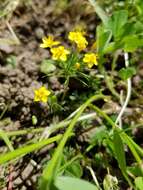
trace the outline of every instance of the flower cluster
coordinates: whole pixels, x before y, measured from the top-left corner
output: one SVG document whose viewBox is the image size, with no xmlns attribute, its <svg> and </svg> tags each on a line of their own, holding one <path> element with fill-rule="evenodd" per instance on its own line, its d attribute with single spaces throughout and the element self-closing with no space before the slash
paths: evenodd
<svg viewBox="0 0 143 190">
<path fill-rule="evenodd" d="M 84 36 L 84 32 L 70 32 L 68 36 L 69 40 L 70 40 L 76 43 L 77 47 L 78 47 L 79 51 L 81 51 L 85 49 L 87 47 L 88 43 L 85 37 Z"/>
<path fill-rule="evenodd" d="M 51 50 L 53 60 L 57 60 L 66 61 L 67 59 L 67 55 L 70 54 L 70 51 L 66 49 L 65 48 L 65 47 L 61 45 L 59 46 L 56 45 L 59 45 L 60 43 L 59 41 L 55 41 L 53 36 L 47 36 L 49 37 L 44 37 L 42 40 L 43 43 L 39 45 L 41 46 L 39 47 L 46 48 L 50 48 L 50 52 Z M 57 46 L 57 47 L 53 47 L 55 46 Z"/>
<path fill-rule="evenodd" d="M 67 61 L 68 56 L 70 53 L 70 51 L 63 46 L 59 44 L 62 44 L 58 41 L 54 40 L 54 37 L 52 36 L 47 36 L 49 37 L 44 37 L 42 40 L 43 43 L 39 45 L 41 46 L 39 47 L 46 48 L 50 48 L 50 52 L 52 53 L 52 59 L 55 60 L 63 61 L 63 62 Z M 77 46 L 79 52 L 86 50 L 87 46 L 88 46 L 88 42 L 86 38 L 85 37 L 85 32 L 77 31 L 71 31 L 70 33 L 69 31 L 68 39 L 72 42 L 74 42 Z M 97 62 L 98 56 L 96 53 L 90 52 L 89 53 L 85 53 L 83 56 L 82 62 L 86 63 L 88 68 L 92 69 L 93 65 L 98 65 L 98 60 Z M 80 69 L 80 65 L 82 65 L 78 62 L 75 63 L 75 68 L 78 69 Z M 94 43 L 91 49 L 95 49 L 95 44 L 97 43 Z"/>
<path fill-rule="evenodd" d="M 77 70 L 81 69 L 81 65 L 82 63 L 86 63 L 87 66 L 90 70 L 93 66 L 98 64 L 97 58 L 98 60 L 98 56 L 95 52 L 94 54 L 93 52 L 95 49 L 95 42 L 93 45 L 90 50 L 92 51 L 92 52 L 88 52 L 83 54 L 81 51 L 85 51 L 88 45 L 88 42 L 85 36 L 85 33 L 80 31 L 73 31 L 69 33 L 68 38 L 70 41 L 76 44 L 78 51 L 72 54 L 72 52 L 71 52 L 63 46 L 62 46 L 60 41 L 56 41 L 53 36 L 44 37 L 42 40 L 42 42 L 40 45 L 40 47 L 45 48 L 49 48 L 52 55 L 52 59 L 57 61 L 61 61 L 65 66 L 65 63 L 68 59 L 67 65 L 69 61 L 73 62 L 74 59 L 74 65 L 75 70 Z M 34 93 L 35 94 L 34 99 L 35 102 L 42 102 L 46 103 L 48 101 L 48 97 L 51 93 L 45 86 L 41 86 L 40 88 L 35 90 Z M 76 56 L 75 60 L 73 57 L 74 54 Z M 68 58 L 69 55 L 69 60 Z"/>
</svg>

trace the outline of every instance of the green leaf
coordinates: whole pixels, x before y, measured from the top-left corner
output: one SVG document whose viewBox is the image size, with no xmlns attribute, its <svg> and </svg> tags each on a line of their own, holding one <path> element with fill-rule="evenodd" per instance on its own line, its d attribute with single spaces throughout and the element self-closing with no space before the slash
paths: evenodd
<svg viewBox="0 0 143 190">
<path fill-rule="evenodd" d="M 142 33 L 143 29 L 143 25 L 141 21 L 137 21 L 137 19 L 133 26 L 134 28 L 135 33 Z"/>
<path fill-rule="evenodd" d="M 124 51 L 129 52 L 133 52 L 138 48 L 143 45 L 142 42 L 142 40 L 137 37 L 139 36 L 135 35 L 131 35 L 127 36 L 122 40 L 124 44 L 124 48 L 123 46 Z"/>
<path fill-rule="evenodd" d="M 45 74 L 48 74 L 56 70 L 56 66 L 54 65 L 54 61 L 49 59 L 46 59 L 42 61 L 40 68 L 41 72 Z"/>
<path fill-rule="evenodd" d="M 142 15 L 143 15 L 143 1 L 141 0 L 136 0 L 135 3 L 136 8 L 139 14 Z"/>
<path fill-rule="evenodd" d="M 126 68 L 123 68 L 119 71 L 119 75 L 122 80 L 127 80 L 127 79 L 132 77 L 132 76 L 136 74 L 136 71 L 134 67 L 130 67 Z"/>
<path fill-rule="evenodd" d="M 139 166 L 136 162 L 134 165 L 127 167 L 127 171 L 133 175 L 134 176 L 141 176 L 142 174 L 142 170 L 141 172 L 140 164 Z"/>
<path fill-rule="evenodd" d="M 98 190 L 98 188 L 94 185 L 86 181 L 81 179 L 69 177 L 63 176 L 62 177 L 58 177 L 55 182 L 55 186 L 57 187 L 57 190 L 71 190 L 75 189 L 76 190 Z"/>
<path fill-rule="evenodd" d="M 116 44 L 115 42 L 110 42 L 104 49 L 104 54 L 111 53 L 115 51 L 117 49 Z"/>
<path fill-rule="evenodd" d="M 142 159 L 140 158 L 139 153 L 142 155 L 143 152 L 141 148 L 133 141 L 131 137 L 126 134 L 126 133 L 123 132 L 120 134 L 122 139 L 125 144 L 127 144 L 134 157 L 136 161 L 139 165 L 142 163 Z M 143 173 L 142 167 L 140 167 L 141 172 Z"/>
<path fill-rule="evenodd" d="M 97 26 L 96 35 L 97 50 L 98 54 L 102 54 L 105 49 L 108 45 L 111 39 L 112 35 L 111 31 L 106 31 L 108 30 L 105 31 L 103 26 Z"/>
<path fill-rule="evenodd" d="M 139 190 L 143 190 L 143 177 L 138 177 L 136 178 L 135 179 L 135 184 L 137 189 Z"/>
<path fill-rule="evenodd" d="M 132 21 L 131 23 L 127 23 L 124 27 L 124 30 L 123 37 L 130 35 L 132 35 L 136 33 L 135 25 Z"/>
<path fill-rule="evenodd" d="M 72 177 L 76 177 L 80 178 L 82 176 L 83 172 L 82 167 L 80 165 L 79 161 L 75 161 L 77 162 L 74 162 L 66 168 L 65 173 L 67 175 Z"/>
<path fill-rule="evenodd" d="M 9 56 L 9 58 L 8 56 L 6 60 L 7 64 L 12 65 L 13 68 L 17 67 L 16 66 L 16 56 L 12 55 Z"/>
<path fill-rule="evenodd" d="M 101 144 L 104 139 L 108 137 L 108 133 L 106 127 L 104 126 L 100 126 L 102 127 L 97 128 L 95 132 L 96 133 L 91 134 L 93 133 L 89 134 L 90 142 L 90 144 L 98 144 L 96 143 Z"/>
<path fill-rule="evenodd" d="M 121 138 L 120 135 L 116 129 L 115 128 L 113 135 L 114 148 L 114 152 L 120 168 L 122 172 L 123 171 L 125 174 L 126 170 L 126 164 L 125 153 L 123 143 Z"/>
<path fill-rule="evenodd" d="M 107 29 L 108 29 L 112 31 L 113 35 L 115 38 L 115 39 L 119 37 L 123 34 L 124 28 L 123 26 L 127 23 L 128 15 L 128 11 L 126 10 L 118 10 L 120 11 L 115 11 L 109 20 L 107 26 L 106 25 Z"/>
</svg>

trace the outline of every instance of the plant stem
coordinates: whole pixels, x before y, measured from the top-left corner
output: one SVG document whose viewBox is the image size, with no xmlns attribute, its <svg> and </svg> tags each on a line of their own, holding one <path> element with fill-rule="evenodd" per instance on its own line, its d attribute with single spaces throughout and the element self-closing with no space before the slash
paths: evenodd
<svg viewBox="0 0 143 190">
<path fill-rule="evenodd" d="M 46 127 L 46 129 L 43 127 L 35 129 L 26 129 L 22 130 L 14 131 L 5 132 L 5 134 L 9 137 L 24 135 L 27 135 L 29 133 L 36 134 L 34 133 L 39 133 L 44 131 L 43 135 L 44 134 L 45 134 L 50 131 L 50 134 L 56 130 L 66 127 L 71 121 L 71 119 L 69 120 L 66 121 L 66 120 L 60 122 L 60 123 Z M 77 122 L 78 122 L 90 119 L 95 119 L 95 115 L 96 117 L 97 115 L 94 111 L 93 113 L 85 114 L 80 117 L 79 118 Z"/>
<path fill-rule="evenodd" d="M 113 95 L 118 99 L 120 99 L 120 97 L 118 93 L 114 88 L 113 78 L 108 76 L 106 73 L 107 72 L 104 72 L 105 80 L 105 82 L 107 86 Z"/>
<path fill-rule="evenodd" d="M 99 184 L 95 174 L 92 168 L 88 166 L 87 167 L 87 168 L 90 172 L 94 181 L 96 185 L 99 190 L 102 190 Z"/>
<path fill-rule="evenodd" d="M 1 114 L 0 115 L 0 121 L 2 119 L 4 115 L 8 108 L 8 106 L 6 105 L 3 110 Z"/>
<path fill-rule="evenodd" d="M 66 121 L 66 120 L 60 122 L 60 123 L 53 125 L 53 124 L 45 129 L 45 130 L 42 135 L 40 139 L 41 140 L 44 138 L 48 138 L 51 134 L 52 133 L 57 130 L 67 126 L 70 124 L 71 120 L 72 119 Z M 86 114 L 78 118 L 77 122 L 78 122 L 90 119 L 95 119 L 95 116 L 98 115 L 94 112 L 95 113 Z"/>
<path fill-rule="evenodd" d="M 115 124 L 119 124 L 117 123 L 119 122 L 121 118 L 124 113 L 130 99 L 132 86 L 131 85 L 131 79 L 129 79 L 131 78 L 127 79 L 127 96 L 125 101 L 119 114 L 115 122 Z M 128 53 L 125 52 L 124 55 L 125 62 L 125 66 L 128 67 L 129 66 L 129 62 Z"/>
<path fill-rule="evenodd" d="M 108 115 L 99 108 L 96 106 L 92 104 L 90 104 L 90 107 L 96 111 L 99 115 L 103 116 L 103 118 L 105 118 L 112 127 L 113 128 L 117 127 L 117 126 Z"/>
<path fill-rule="evenodd" d="M 41 132 L 46 129 L 44 128 L 38 128 L 36 129 L 27 129 L 23 130 L 13 131 L 6 132 L 6 135 L 9 137 L 16 136 L 25 135 L 29 133 L 34 133 L 32 134 Z"/>
</svg>

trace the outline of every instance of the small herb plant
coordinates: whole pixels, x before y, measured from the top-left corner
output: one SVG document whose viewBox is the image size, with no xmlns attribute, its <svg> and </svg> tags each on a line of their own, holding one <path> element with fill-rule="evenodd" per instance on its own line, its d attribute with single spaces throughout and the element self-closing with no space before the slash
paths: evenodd
<svg viewBox="0 0 143 190">
<path fill-rule="evenodd" d="M 42 44 L 39 46 L 43 48 L 48 48 L 50 53 L 51 53 L 51 58 L 53 61 L 52 63 L 54 66 L 59 68 L 56 73 L 54 71 L 54 75 L 60 76 L 65 78 L 65 82 L 66 86 L 68 86 L 69 78 L 72 77 L 76 77 L 76 79 L 80 79 L 80 77 L 84 77 L 83 76 L 88 78 L 88 75 L 84 72 L 85 70 L 93 68 L 94 65 L 98 65 L 98 56 L 96 52 L 96 48 L 93 49 L 93 47 L 88 46 L 88 42 L 86 38 L 86 33 L 81 31 L 73 31 L 68 34 L 68 38 L 71 43 L 71 48 L 64 47 L 60 41 L 54 40 L 53 36 L 44 37 L 42 40 Z M 95 47 L 95 42 L 94 45 Z M 48 68 L 48 63 L 47 66 Z"/>
</svg>

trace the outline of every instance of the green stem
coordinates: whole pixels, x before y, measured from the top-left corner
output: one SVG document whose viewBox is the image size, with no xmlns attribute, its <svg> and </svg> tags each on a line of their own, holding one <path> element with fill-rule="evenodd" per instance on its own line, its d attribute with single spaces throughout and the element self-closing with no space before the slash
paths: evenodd
<svg viewBox="0 0 143 190">
<path fill-rule="evenodd" d="M 25 135 L 29 133 L 35 134 L 36 133 L 43 132 L 41 131 L 45 130 L 45 128 L 39 128 L 35 129 L 27 129 L 15 131 L 12 131 L 6 132 L 6 135 L 9 137 L 16 136 Z"/>
<path fill-rule="evenodd" d="M 2 119 L 4 115 L 8 108 L 8 106 L 6 105 L 3 110 L 1 114 L 0 115 L 0 121 Z"/>
<path fill-rule="evenodd" d="M 30 129 L 26 129 L 22 130 L 14 131 L 5 132 L 5 134 L 9 137 L 24 135 L 28 135 L 26 134 L 31 133 L 33 134 L 42 132 L 46 129 L 44 127 L 40 127 L 42 128 Z M 68 126 L 71 121 L 71 120 L 64 120 L 59 123 L 54 125 L 49 126 L 47 129 L 48 130 L 50 131 L 50 134 L 57 130 L 65 127 Z M 96 113 L 89 113 L 91 114 L 86 114 L 81 116 L 80 118 L 79 116 L 78 122 L 85 120 L 92 119 L 94 119 L 96 115 Z M 69 117 L 68 119 L 72 117 L 74 116 Z"/>
<path fill-rule="evenodd" d="M 111 93 L 118 99 L 120 99 L 120 96 L 117 92 L 114 87 L 113 80 L 113 78 L 108 76 L 106 73 L 104 73 L 105 79 L 106 84 Z"/>
<path fill-rule="evenodd" d="M 143 149 L 138 145 L 125 133 L 124 134 L 124 138 L 125 140 L 124 141 L 127 139 L 130 144 L 132 144 L 139 154 L 143 157 Z M 142 161 L 140 158 L 139 160 L 142 162 Z"/>
<path fill-rule="evenodd" d="M 116 64 L 120 51 L 121 50 L 119 50 L 115 52 L 113 57 L 112 66 L 111 70 L 112 68 L 112 72 L 113 72 L 116 66 Z"/>
<path fill-rule="evenodd" d="M 124 142 L 126 142 L 126 145 L 127 143 L 134 157 L 139 165 L 143 162 L 142 161 L 138 154 L 137 153 L 134 147 L 134 146 L 130 140 L 130 137 L 129 139 L 128 135 L 125 134 L 127 133 L 122 133 L 121 136 L 122 137 Z M 123 137 L 124 137 L 124 138 L 123 139 Z"/>
<path fill-rule="evenodd" d="M 69 80 L 70 80 L 70 76 L 67 76 L 67 78 L 64 84 L 64 90 L 62 98 L 62 102 L 63 101 L 65 97 L 68 90 Z"/>
<path fill-rule="evenodd" d="M 90 104 L 90 107 L 95 110 L 98 114 L 105 118 L 112 127 L 114 129 L 116 127 L 118 126 L 116 125 L 115 124 L 109 116 L 104 112 L 96 106 L 92 104 Z"/>
<path fill-rule="evenodd" d="M 40 140 L 44 138 L 45 137 L 47 137 L 51 135 L 51 133 L 52 133 L 57 130 L 68 126 L 70 124 L 71 120 L 64 120 L 59 123 L 54 125 L 50 125 L 52 126 L 46 128 L 42 135 Z M 91 119 L 95 119 L 96 113 L 89 113 L 91 114 L 86 114 L 78 118 L 77 122 L 79 122 L 85 120 Z"/>
</svg>

